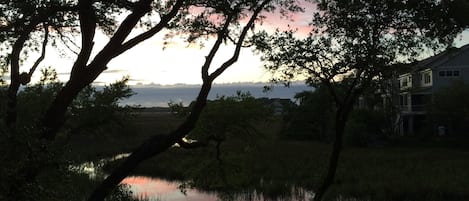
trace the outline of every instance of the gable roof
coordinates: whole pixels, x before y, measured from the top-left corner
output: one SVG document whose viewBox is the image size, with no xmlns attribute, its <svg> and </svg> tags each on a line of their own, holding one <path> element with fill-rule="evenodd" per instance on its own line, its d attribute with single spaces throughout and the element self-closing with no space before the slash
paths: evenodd
<svg viewBox="0 0 469 201">
<path fill-rule="evenodd" d="M 462 65 L 469 65 L 469 60 L 468 56 L 464 56 L 465 52 L 469 54 L 469 44 L 467 44 L 459 48 L 453 47 L 452 47 L 434 56 L 430 57 L 429 57 L 418 62 L 413 67 L 413 71 L 417 71 L 428 68 L 435 69 L 442 66 L 442 65 L 450 63 L 452 60 L 454 62 L 451 63 L 459 63 Z M 458 61 L 454 61 L 456 59 L 458 59 Z"/>
</svg>

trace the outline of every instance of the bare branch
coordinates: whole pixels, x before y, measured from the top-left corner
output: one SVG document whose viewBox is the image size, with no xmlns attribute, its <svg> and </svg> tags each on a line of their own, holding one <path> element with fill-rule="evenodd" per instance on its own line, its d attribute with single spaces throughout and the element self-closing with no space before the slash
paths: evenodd
<svg viewBox="0 0 469 201">
<path fill-rule="evenodd" d="M 224 63 L 216 70 L 209 77 L 213 80 L 223 73 L 225 70 L 238 60 L 241 49 L 243 45 L 244 39 L 245 39 L 248 32 L 250 30 L 253 25 L 259 14 L 264 8 L 267 4 L 271 2 L 271 0 L 265 0 L 254 12 L 251 17 L 247 24 L 245 25 L 243 29 L 236 45 L 235 50 L 232 57 Z"/>
<path fill-rule="evenodd" d="M 49 26 L 46 24 L 44 24 L 44 39 L 42 44 L 42 48 L 40 57 L 38 58 L 30 69 L 29 74 L 28 72 L 29 79 L 28 83 L 29 82 L 32 75 L 35 71 L 39 64 L 44 60 L 46 52 L 46 48 L 48 43 L 49 31 Z M 22 83 L 23 85 L 27 83 Z"/>
<path fill-rule="evenodd" d="M 135 46 L 141 42 L 153 36 L 157 33 L 161 31 L 164 27 L 166 27 L 170 20 L 174 18 L 182 6 L 184 2 L 184 0 L 178 0 L 173 7 L 171 11 L 162 17 L 160 21 L 156 26 L 145 32 L 129 40 L 123 44 L 122 45 L 122 46 L 118 48 L 117 54 L 116 56 Z"/>
<path fill-rule="evenodd" d="M 209 72 L 208 72 L 214 58 L 219 48 L 227 34 L 229 25 L 232 21 L 233 19 L 233 15 L 229 15 L 225 21 L 225 23 L 222 29 L 222 30 L 219 31 L 217 35 L 217 39 L 211 49 L 209 53 L 206 57 L 205 61 L 202 67 L 202 77 L 204 82 L 210 80 L 210 82 L 214 80 L 209 76 Z"/>
<path fill-rule="evenodd" d="M 80 53 L 72 49 L 73 48 L 69 46 L 68 43 L 70 43 L 75 47 L 78 49 L 79 49 L 79 46 L 69 37 L 63 34 L 61 30 L 59 29 L 54 29 L 59 35 L 60 40 L 61 40 L 66 47 L 68 49 L 73 53 L 76 55 L 77 55 Z"/>
<path fill-rule="evenodd" d="M 94 73 L 93 77 L 97 77 L 102 71 L 106 69 L 106 64 L 113 58 L 124 52 L 127 49 L 121 49 L 123 43 L 128 36 L 131 32 L 133 28 L 137 25 L 140 19 L 147 13 L 151 11 L 151 0 L 141 0 L 136 3 L 132 13 L 127 16 L 118 28 L 110 40 L 100 52 L 96 56 L 94 60 L 90 63 L 90 67 L 95 70 L 91 73 Z M 130 48 L 134 46 L 129 46 Z M 121 51 L 115 51 L 120 50 Z"/>
</svg>

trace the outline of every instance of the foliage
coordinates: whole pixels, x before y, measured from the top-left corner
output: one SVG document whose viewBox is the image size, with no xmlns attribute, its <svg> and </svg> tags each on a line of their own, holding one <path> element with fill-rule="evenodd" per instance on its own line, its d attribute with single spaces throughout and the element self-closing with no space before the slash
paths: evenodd
<svg viewBox="0 0 469 201">
<path fill-rule="evenodd" d="M 201 140 L 203 141 L 212 138 L 223 141 L 227 138 L 235 137 L 244 141 L 248 141 L 254 134 L 258 133 L 255 125 L 268 119 L 271 113 L 271 109 L 259 100 L 251 96 L 249 92 L 242 92 L 238 91 L 236 95 L 227 97 L 223 96 L 219 97 L 216 100 L 207 102 L 207 107 L 202 114 L 196 127 L 187 137 L 191 139 Z"/>
<path fill-rule="evenodd" d="M 188 181 L 185 187 L 191 187 L 196 186 L 203 189 L 220 189 L 228 190 L 239 189 L 248 178 L 238 162 L 238 159 L 249 153 L 259 145 L 260 137 L 265 133 L 262 126 L 265 122 L 269 121 L 272 114 L 272 109 L 261 99 L 256 99 L 249 94 L 238 91 L 235 96 L 222 96 L 212 101 L 208 101 L 205 109 L 202 113 L 195 128 L 189 134 L 186 138 L 187 144 L 183 142 L 179 143 L 182 147 L 189 148 L 202 148 L 207 155 L 207 159 L 197 160 L 197 165 L 192 165 L 183 174 Z M 173 112 L 177 115 L 186 114 L 186 109 L 180 104 L 169 103 Z M 230 150 L 234 148 L 239 151 L 232 153 L 224 150 Z M 209 154 L 213 148 L 214 153 Z M 215 143 L 214 147 L 212 146 L 211 142 Z"/>
<path fill-rule="evenodd" d="M 53 98 L 58 92 L 63 85 L 63 84 L 59 82 L 57 78 L 57 74 L 55 70 L 51 68 L 46 68 L 41 71 L 41 76 L 40 80 L 38 84 L 30 85 L 26 86 L 23 90 L 18 93 L 18 111 L 19 115 L 18 124 L 19 127 L 26 126 L 38 125 L 42 119 L 41 119 L 46 111 L 47 107 L 43 107 L 51 104 Z"/>
<path fill-rule="evenodd" d="M 313 140 L 329 142 L 334 140 L 334 122 L 335 116 L 334 114 L 335 106 L 327 89 L 324 85 L 320 85 L 313 91 L 304 91 L 295 95 L 300 104 L 286 120 L 286 125 L 283 129 L 284 136 L 288 139 L 307 140 Z M 356 104 L 351 112 L 349 121 L 345 130 L 344 142 L 349 145 L 356 146 L 367 146 L 385 137 L 386 123 L 385 115 L 382 110 L 375 110 L 372 96 L 374 93 L 368 93 L 361 94 L 369 105 L 360 106 Z"/>
<path fill-rule="evenodd" d="M 314 91 L 304 91 L 295 95 L 295 97 L 299 102 L 299 106 L 293 110 L 293 112 L 285 119 L 286 125 L 283 129 L 283 134 L 287 139 L 310 140 L 330 141 L 332 138 L 331 134 L 333 121 L 333 112 L 334 108 L 331 96 L 328 93 L 325 87 L 319 87 L 314 89 Z"/>
<path fill-rule="evenodd" d="M 46 92 L 53 94 L 46 110 L 39 109 L 32 114 L 39 118 L 32 120 L 33 128 L 40 133 L 34 137 L 39 141 L 45 140 L 50 144 L 58 143 L 67 138 L 67 133 L 87 132 L 102 133 L 97 124 L 108 123 L 110 116 L 101 119 L 86 112 L 78 111 L 94 108 L 100 113 L 109 114 L 114 106 L 115 99 L 102 98 L 101 96 L 116 95 L 113 91 L 106 91 L 101 94 L 87 87 L 106 69 L 111 60 L 165 29 L 169 28 L 178 34 L 189 33 L 189 42 L 200 36 L 217 37 L 205 61 L 201 68 L 203 83 L 195 106 L 184 123 L 170 136 L 154 136 L 141 146 L 132 156 L 135 160 L 126 164 L 125 171 L 116 171 L 106 178 L 109 182 L 103 182 L 90 197 L 90 200 L 102 200 L 119 183 L 119 179 L 126 175 L 142 161 L 165 150 L 192 130 L 204 106 L 213 81 L 237 60 L 241 51 L 254 28 L 254 24 L 263 19 L 259 14 L 264 11 L 273 11 L 277 4 L 285 10 L 301 10 L 293 4 L 295 0 L 276 1 L 272 0 L 258 1 L 247 0 L 231 1 L 186 1 L 182 0 L 164 1 L 141 0 L 137 1 L 118 1 L 110 0 L 96 1 L 90 0 L 68 1 L 0 1 L 0 17 L 1 41 L 0 48 L 4 50 L 0 56 L 9 67 L 10 83 L 8 88 L 5 124 L 10 129 L 25 128 L 18 122 L 31 117 L 18 113 L 20 108 L 26 108 L 26 105 L 19 105 L 18 94 L 21 85 L 26 85 L 30 82 L 32 74 L 45 57 L 49 39 L 53 39 L 52 46 L 69 48 L 76 57 L 70 72 L 70 78 L 54 95 L 53 88 L 47 88 Z M 210 69 L 214 58 L 223 42 L 234 44 L 233 55 L 215 69 Z M 23 63 L 28 57 L 27 52 L 40 52 L 41 56 L 35 62 L 28 72 L 20 72 L 24 67 Z M 101 31 L 109 36 L 109 41 L 98 50 L 94 43 L 97 31 Z M 79 96 L 93 99 L 94 103 L 74 99 Z M 32 89 L 29 91 L 43 92 L 42 88 Z M 138 34 L 133 33 L 136 28 L 143 28 Z M 43 146 L 45 152 L 49 152 L 48 144 Z M 101 104 L 112 104 L 103 108 Z M 241 23 L 244 19 L 248 19 L 247 23 Z M 66 51 L 64 55 L 69 56 L 70 52 Z M 125 92 L 124 88 L 117 89 Z M 121 127 L 122 122 L 116 124 Z M 113 129 L 119 128 L 112 125 Z M 196 14 L 200 11 L 201 15 Z"/>
<path fill-rule="evenodd" d="M 47 200 L 80 199 L 78 194 L 67 193 L 63 188 L 75 188 L 76 182 L 74 174 L 68 168 L 74 158 L 66 158 L 69 154 L 66 140 L 51 143 L 40 140 L 37 136 L 41 135 L 41 131 L 38 127 L 46 110 L 45 106 L 50 104 L 55 96 L 63 85 L 57 79 L 55 70 L 47 68 L 42 71 L 42 76 L 39 83 L 27 86 L 18 93 L 18 110 L 19 118 L 15 130 L 8 130 L 4 125 L 4 115 L 0 119 L 2 124 L 0 132 L 0 150 L 3 154 L 0 159 L 4 162 L 0 168 L 0 195 L 0 200 Z M 126 85 L 127 77 L 115 83 L 108 86 L 99 91 L 94 87 L 88 87 L 89 91 L 84 91 L 70 109 L 70 120 L 61 133 L 61 137 L 66 139 L 78 134 L 87 134 L 102 135 L 102 131 L 92 128 L 97 124 L 104 128 L 114 128 L 106 131 L 107 136 L 123 133 L 128 126 L 123 124 L 129 120 L 130 110 L 117 104 L 120 99 L 130 97 L 134 92 Z M 100 122 L 90 121 L 90 115 Z M 1 114 L 6 114 L 2 103 Z M 39 174 L 35 175 L 38 169 L 42 170 Z"/>
<path fill-rule="evenodd" d="M 207 102 L 206 108 L 202 113 L 194 130 L 185 138 L 190 141 L 194 140 L 199 142 L 204 145 L 212 141 L 216 142 L 217 155 L 217 159 L 221 160 L 220 145 L 226 140 L 237 140 L 245 142 L 244 146 L 248 147 L 252 143 L 253 143 L 260 133 L 257 124 L 267 121 L 272 114 L 272 109 L 260 99 L 256 99 L 251 96 L 249 92 L 244 92 L 238 91 L 236 95 L 227 97 L 223 96 L 219 97 L 215 100 Z M 169 103 L 170 107 L 173 113 L 179 116 L 188 114 L 187 109 L 180 104 Z"/>
<path fill-rule="evenodd" d="M 468 137 L 467 132 L 469 128 L 468 121 L 469 123 L 469 84 L 463 82 L 459 80 L 454 82 L 448 86 L 441 89 L 434 93 L 432 101 L 429 106 L 429 117 L 427 121 L 427 128 L 431 128 L 435 132 L 438 126 L 443 126 L 446 128 L 447 134 L 455 136 L 461 136 Z M 426 132 L 432 133 L 431 129 Z"/>
<path fill-rule="evenodd" d="M 356 109 L 351 112 L 349 121 L 346 127 L 344 139 L 345 143 L 351 145 L 364 147 L 369 146 L 375 146 L 379 141 L 383 141 L 386 137 L 385 132 L 386 124 L 385 116 L 383 112 L 379 110 L 365 109 Z"/>
<path fill-rule="evenodd" d="M 334 123 L 335 135 L 333 148 L 330 161 L 330 167 L 322 185 L 318 188 L 314 200 L 321 200 L 324 194 L 333 182 L 338 164 L 339 156 L 342 148 L 344 132 L 352 108 L 362 94 L 373 86 L 373 80 L 379 79 L 393 64 L 410 61 L 420 54 L 424 47 L 436 48 L 452 43 L 455 35 L 467 27 L 466 23 L 454 23 L 450 17 L 445 16 L 445 1 L 396 1 L 392 0 L 380 1 L 370 1 L 359 0 L 355 1 L 316 1 L 318 10 L 315 14 L 311 24 L 313 30 L 307 37 L 299 37 L 295 35 L 295 30 L 291 30 L 282 32 L 278 31 L 272 35 L 265 33 L 258 34 L 256 38 L 257 50 L 263 53 L 262 58 L 265 62 L 265 68 L 272 72 L 274 81 L 280 81 L 289 82 L 295 79 L 306 78 L 307 82 L 314 85 L 321 83 L 326 86 L 336 106 Z M 425 7 L 425 11 L 420 10 Z"/>
<path fill-rule="evenodd" d="M 124 77 L 124 78 L 104 87 L 100 90 L 92 86 L 88 86 L 82 91 L 78 95 L 72 104 L 69 111 L 70 119 L 68 127 L 73 134 L 97 135 L 102 138 L 117 134 L 124 135 L 129 135 L 131 126 L 128 121 L 131 117 L 132 119 L 130 106 L 123 106 L 119 105 L 119 101 L 130 97 L 135 94 L 129 86 L 127 85 L 128 77 Z"/>
</svg>

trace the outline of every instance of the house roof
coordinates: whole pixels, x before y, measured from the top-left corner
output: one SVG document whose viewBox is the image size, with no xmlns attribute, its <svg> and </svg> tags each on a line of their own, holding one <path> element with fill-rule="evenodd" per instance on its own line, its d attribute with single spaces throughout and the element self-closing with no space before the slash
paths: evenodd
<svg viewBox="0 0 469 201">
<path fill-rule="evenodd" d="M 430 57 L 429 57 L 418 62 L 413 67 L 412 71 L 417 71 L 429 68 L 434 69 L 449 63 L 452 61 L 452 63 L 456 63 L 462 65 L 468 65 L 469 67 L 469 59 L 463 54 L 469 53 L 469 44 L 467 44 L 459 48 L 453 47 L 452 47 L 434 56 Z M 457 59 L 457 61 L 453 61 L 453 60 Z"/>
</svg>

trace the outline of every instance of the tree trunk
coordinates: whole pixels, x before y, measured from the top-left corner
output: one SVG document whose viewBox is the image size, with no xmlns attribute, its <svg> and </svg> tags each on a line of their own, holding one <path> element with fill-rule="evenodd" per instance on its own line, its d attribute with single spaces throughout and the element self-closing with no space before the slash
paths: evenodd
<svg viewBox="0 0 469 201">
<path fill-rule="evenodd" d="M 41 137 L 46 139 L 53 140 L 57 132 L 63 124 L 65 120 L 65 116 L 67 108 L 71 104 L 73 100 L 83 88 L 87 85 L 85 81 L 77 82 L 70 80 L 62 89 L 58 94 L 47 111 L 47 112 L 43 121 L 45 130 L 43 132 Z"/>
<path fill-rule="evenodd" d="M 6 124 L 9 129 L 13 129 L 16 125 L 17 117 L 17 94 L 20 84 L 18 80 L 17 82 L 18 76 L 12 76 L 11 79 L 11 83 L 8 89 L 7 111 L 6 122 Z"/>
<path fill-rule="evenodd" d="M 343 136 L 347 120 L 350 112 L 354 104 L 350 103 L 351 104 L 344 104 L 337 109 L 335 120 L 335 138 L 331 155 L 329 161 L 329 165 L 326 176 L 323 181 L 323 182 L 316 192 L 315 191 L 314 201 L 320 201 L 334 181 L 339 159 L 343 144 Z"/>
</svg>

